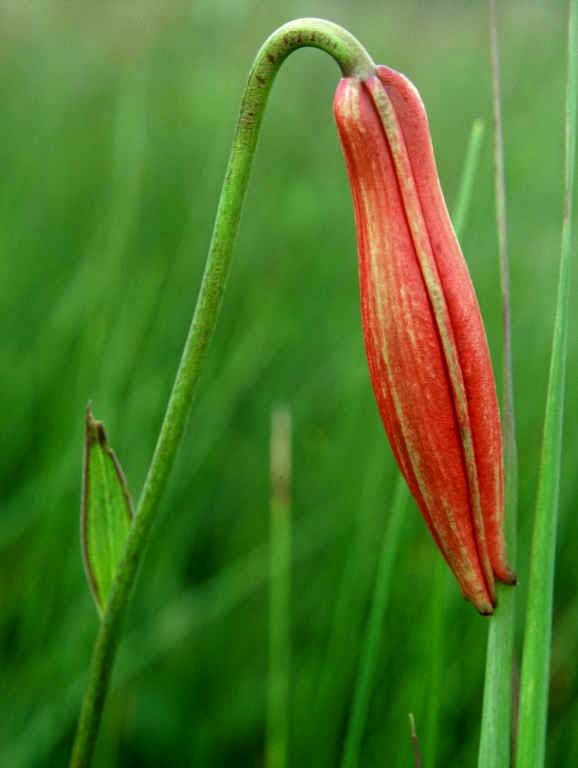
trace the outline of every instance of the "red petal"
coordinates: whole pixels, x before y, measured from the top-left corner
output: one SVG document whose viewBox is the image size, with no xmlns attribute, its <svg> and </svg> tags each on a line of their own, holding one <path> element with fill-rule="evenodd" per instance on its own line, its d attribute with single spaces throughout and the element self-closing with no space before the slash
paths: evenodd
<svg viewBox="0 0 578 768">
<path fill-rule="evenodd" d="M 508 583 L 515 581 L 515 577 L 507 565 L 503 529 L 503 479 L 501 429 L 492 366 L 484 328 L 473 286 L 446 207 L 437 172 L 426 113 L 419 95 L 412 83 L 396 71 L 380 66 L 377 71 L 391 101 L 402 131 L 424 217 L 450 317 L 467 395 L 469 415 L 473 438 L 484 528 L 492 568 L 497 578 Z"/>
<path fill-rule="evenodd" d="M 438 329 L 416 250 L 396 169 L 381 120 L 376 113 L 374 102 L 360 82 L 354 79 L 344 79 L 339 85 L 335 100 L 335 112 L 352 188 L 357 226 L 364 337 L 375 396 L 396 457 L 425 518 L 466 596 L 485 614 L 492 611 L 492 596 L 480 560 L 471 513 L 468 483 L 456 415 L 454 397 Z"/>
</svg>

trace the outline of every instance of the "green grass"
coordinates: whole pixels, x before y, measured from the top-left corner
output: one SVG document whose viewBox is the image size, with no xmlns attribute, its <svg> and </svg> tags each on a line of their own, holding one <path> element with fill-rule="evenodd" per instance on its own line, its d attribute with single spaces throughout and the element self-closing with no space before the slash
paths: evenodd
<svg viewBox="0 0 578 768">
<path fill-rule="evenodd" d="M 578 80 L 577 42 L 578 7 L 575 0 L 569 3 L 566 103 L 565 108 L 565 154 L 564 195 L 559 282 L 545 412 L 540 469 L 532 546 L 532 555 L 529 579 L 529 590 L 520 685 L 520 707 L 516 764 L 521 768 L 544 765 L 546 750 L 546 740 L 554 594 L 554 585 L 561 471 L 562 442 L 564 427 L 568 327 L 569 323 L 569 273 L 572 254 L 572 216 L 574 197 L 574 175 L 576 148 L 576 108 Z"/>
<path fill-rule="evenodd" d="M 3 680 L 0 756 L 11 767 L 66 764 L 98 619 L 83 574 L 78 532 L 83 415 L 88 398 L 104 421 L 135 498 L 140 491 L 193 308 L 244 80 L 257 47 L 277 24 L 297 15 L 324 15 L 352 29 L 377 60 L 404 71 L 418 86 L 427 106 L 447 200 L 456 199 L 465 143 L 474 117 L 491 120 L 486 4 L 398 4 L 287 2 L 280 12 L 258 3 L 168 4 L 161 17 L 144 2 L 132 17 L 110 5 L 81 10 L 49 1 L 0 18 L 0 160 L 0 361 L 2 438 L 0 442 L 0 664 Z M 360 332 L 353 222 L 347 181 L 330 109 L 338 72 L 328 58 L 309 50 L 295 55 L 278 78 L 266 116 L 221 317 L 180 455 L 134 597 L 97 750 L 95 766 L 260 765 L 264 760 L 268 661 L 269 415 L 274 402 L 288 402 L 293 416 L 293 516 L 289 765 L 336 765 L 341 754 L 377 562 L 397 474 L 371 394 Z M 520 450 L 518 640 L 526 601 L 531 528 L 556 294 L 562 198 L 565 19 L 558 3 L 520 3 L 501 10 L 500 40 L 512 288 L 514 367 Z M 412 503 L 408 507 L 388 605 L 387 640 L 380 646 L 361 753 L 362 766 L 413 764 L 407 714 L 414 712 L 424 765 L 431 767 L 425 744 L 436 743 L 437 765 L 476 766 L 487 624 L 460 596 L 453 582 L 437 590 L 433 576 L 439 557 Z M 578 452 L 576 388 L 567 391 L 552 645 L 548 765 L 572 766 L 578 758 L 574 640 L 576 620 L 574 478 Z M 501 360 L 499 294 L 490 143 L 485 141 L 463 243 L 481 303 L 495 364 Z M 432 599 L 443 592 L 446 601 L 437 739 L 426 733 L 432 639 Z M 569 321 L 567 381 L 578 376 L 578 337 Z M 220 40 L 216 55 L 209 46 L 218 26 Z"/>
</svg>

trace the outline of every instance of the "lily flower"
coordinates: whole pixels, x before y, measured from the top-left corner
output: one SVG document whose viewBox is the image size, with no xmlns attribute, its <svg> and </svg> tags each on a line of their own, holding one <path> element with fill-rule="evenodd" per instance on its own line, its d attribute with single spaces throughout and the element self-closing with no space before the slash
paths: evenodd
<svg viewBox="0 0 578 768">
<path fill-rule="evenodd" d="M 481 614 L 491 614 L 496 604 L 495 579 L 513 585 L 516 577 L 507 565 L 503 524 L 504 512 L 502 438 L 494 378 L 484 327 L 472 282 L 446 207 L 437 172 L 425 108 L 415 86 L 401 74 L 380 65 L 374 75 L 363 80 L 350 76 L 339 81 L 333 106 L 352 191 L 357 235 L 362 322 L 366 353 L 375 397 L 395 458 L 428 527 L 463 592 Z"/>
</svg>

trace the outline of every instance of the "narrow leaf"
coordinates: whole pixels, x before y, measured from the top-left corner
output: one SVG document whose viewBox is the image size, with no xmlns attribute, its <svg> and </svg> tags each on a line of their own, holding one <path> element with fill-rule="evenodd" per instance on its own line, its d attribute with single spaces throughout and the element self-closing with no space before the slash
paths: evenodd
<svg viewBox="0 0 578 768">
<path fill-rule="evenodd" d="M 103 611 L 115 576 L 118 563 L 123 553 L 126 538 L 133 516 L 133 505 L 119 461 L 108 442 L 103 423 L 93 419 L 90 402 L 86 409 L 84 463 L 81 514 L 81 535 L 83 559 L 88 581 L 100 615 Z"/>
<path fill-rule="evenodd" d="M 513 381 L 510 282 L 507 228 L 505 170 L 502 121 L 497 15 L 495 0 L 489 0 L 490 30 L 490 47 L 493 101 L 493 147 L 496 226 L 499 245 L 500 278 L 502 297 L 502 329 L 503 347 L 502 370 L 502 427 L 505 485 L 504 491 L 506 538 L 511 565 L 515 568 L 518 482 L 518 466 Z M 493 768 L 497 766 L 509 766 L 511 761 L 512 721 L 512 678 L 514 655 L 515 609 L 515 590 L 498 587 L 498 606 L 489 623 L 481 729 L 477 768 Z"/>
<path fill-rule="evenodd" d="M 550 660 L 557 525 L 562 454 L 568 325 L 569 267 L 572 247 L 571 226 L 575 156 L 578 73 L 577 47 L 578 27 L 578 4 L 575 0 L 569 2 L 568 31 L 568 58 L 565 126 L 566 130 L 565 187 L 561 254 L 557 302 L 547 396 L 529 579 L 529 588 L 520 690 L 520 706 L 518 728 L 517 768 L 541 768 L 545 764 Z"/>
<path fill-rule="evenodd" d="M 416 730 L 414 714 L 409 713 L 410 729 L 415 762 L 415 768 L 422 768 L 422 764 L 420 755 L 419 744 Z"/>
<path fill-rule="evenodd" d="M 290 635 L 291 545 L 291 414 L 287 407 L 278 407 L 273 411 L 271 425 L 270 459 L 271 477 L 270 545 L 269 643 L 269 681 L 266 744 L 266 768 L 285 768 L 288 764 L 290 676 Z"/>
</svg>

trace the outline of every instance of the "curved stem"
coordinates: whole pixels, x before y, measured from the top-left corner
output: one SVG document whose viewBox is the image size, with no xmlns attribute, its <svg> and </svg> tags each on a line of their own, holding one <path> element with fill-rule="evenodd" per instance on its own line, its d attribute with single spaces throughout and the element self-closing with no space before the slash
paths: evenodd
<svg viewBox="0 0 578 768">
<path fill-rule="evenodd" d="M 373 74 L 374 65 L 364 48 L 350 33 L 333 23 L 319 19 L 299 19 L 282 26 L 267 39 L 258 53 L 248 79 L 219 202 L 206 266 L 194 314 L 160 432 L 133 523 L 127 538 L 126 548 L 101 622 L 94 649 L 70 765 L 79 768 L 90 764 L 129 598 L 146 546 L 155 516 L 180 444 L 186 420 L 217 319 L 258 135 L 268 95 L 275 77 L 283 62 L 294 50 L 303 47 L 316 47 L 328 53 L 335 59 L 344 75 L 363 78 Z"/>
</svg>

